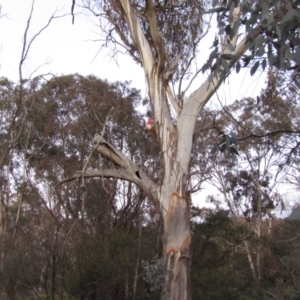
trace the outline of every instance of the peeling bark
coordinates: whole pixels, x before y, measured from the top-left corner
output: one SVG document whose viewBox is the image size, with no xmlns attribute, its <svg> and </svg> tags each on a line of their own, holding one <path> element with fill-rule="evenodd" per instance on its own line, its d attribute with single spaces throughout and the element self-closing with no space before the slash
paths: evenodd
<svg viewBox="0 0 300 300">
<path fill-rule="evenodd" d="M 178 252 L 183 246 L 187 240 L 190 240 L 190 225 L 188 209 L 186 199 L 182 197 L 176 193 L 173 193 L 170 199 L 169 204 L 168 211 L 164 219 L 164 246 L 165 244 L 164 252 L 167 253 L 171 251 Z"/>
<path fill-rule="evenodd" d="M 168 212 L 164 218 L 164 227 L 163 250 L 165 274 L 165 283 L 162 298 L 163 299 L 181 300 L 190 299 L 190 245 L 191 241 L 189 208 L 186 199 L 176 193 L 173 193 L 169 202 Z"/>
</svg>

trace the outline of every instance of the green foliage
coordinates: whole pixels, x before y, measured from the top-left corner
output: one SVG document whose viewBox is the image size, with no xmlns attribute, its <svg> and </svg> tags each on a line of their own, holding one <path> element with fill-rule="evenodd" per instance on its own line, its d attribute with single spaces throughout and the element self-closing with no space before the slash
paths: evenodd
<svg viewBox="0 0 300 300">
<path fill-rule="evenodd" d="M 228 151 L 233 154 L 238 155 L 239 155 L 239 153 L 236 148 L 237 144 L 237 134 L 234 132 L 230 132 L 230 134 L 228 135 L 222 132 L 219 134 L 220 140 L 219 138 L 219 142 L 214 144 L 211 150 L 211 154 L 215 154 L 218 150 L 221 152 Z"/>
<path fill-rule="evenodd" d="M 258 300 L 263 298 L 259 297 L 250 294 L 247 286 L 249 283 L 241 278 L 240 276 L 231 269 L 220 268 L 218 269 L 206 269 L 201 272 L 199 277 L 194 279 L 193 282 L 197 281 L 201 283 L 201 293 L 200 291 L 193 293 L 193 299 L 202 299 L 217 300 L 221 299 L 232 300 Z"/>
<path fill-rule="evenodd" d="M 219 211 L 203 211 L 205 219 L 202 223 L 194 225 L 193 236 L 192 285 L 192 299 L 260 299 L 259 297 L 255 297 L 252 290 L 254 286 L 254 282 L 247 270 L 247 259 L 245 254 L 241 251 L 244 239 L 249 236 L 249 232 L 246 226 L 238 224 L 234 219 L 229 217 L 229 212 L 221 210 Z"/>
<path fill-rule="evenodd" d="M 149 284 L 149 287 L 151 291 L 161 291 L 163 287 L 165 277 L 164 274 L 164 269 L 163 265 L 164 265 L 163 259 L 158 257 L 158 256 L 153 257 L 150 262 L 148 261 L 142 261 L 142 265 L 144 269 L 145 273 L 144 277 L 142 278 L 146 281 L 145 282 Z"/>
<path fill-rule="evenodd" d="M 158 32 L 151 27 L 151 12 L 146 2 L 135 0 L 130 2 L 139 17 L 142 28 L 147 40 L 150 44 L 151 50 L 155 53 L 154 57 L 157 61 L 162 53 L 157 53 L 161 50 L 166 51 L 163 55 L 164 59 L 163 65 L 166 70 L 174 68 L 174 63 L 178 60 L 178 68 L 175 68 L 175 73 L 173 78 L 177 80 L 184 76 L 191 67 L 191 61 L 197 52 L 197 47 L 203 33 L 203 14 L 205 5 L 205 1 L 188 0 L 183 3 L 177 3 L 173 1 L 162 1 L 156 0 L 152 1 L 153 8 Z M 97 0 L 89 1 L 84 0 L 84 5 L 98 15 L 104 16 L 111 21 L 109 23 L 101 21 L 100 26 L 102 31 L 105 35 L 106 45 L 111 42 L 115 47 L 115 37 L 110 34 L 111 30 L 116 31 L 132 58 L 139 63 L 143 63 L 138 50 L 130 35 L 130 30 L 126 21 L 122 6 L 119 0 L 110 3 Z M 156 49 L 155 41 L 161 39 L 164 44 L 164 49 Z"/>
<path fill-rule="evenodd" d="M 299 285 L 296 289 L 292 288 L 291 287 L 291 291 L 287 291 L 284 296 L 284 300 L 296 300 L 300 299 L 300 288 Z"/>
<path fill-rule="evenodd" d="M 299 15 L 300 11 L 300 7 L 297 1 L 287 0 L 289 1 L 282 1 L 278 0 L 274 1 L 269 1 L 254 2 L 242 0 L 241 1 L 229 0 L 226 5 L 220 7 L 218 18 L 219 34 L 225 33 L 229 36 L 234 35 L 239 25 L 245 28 L 247 41 L 250 47 L 248 54 L 243 56 L 244 66 L 245 68 L 251 61 L 252 65 L 250 73 L 253 76 L 260 66 L 264 71 L 267 61 L 269 65 L 285 70 L 293 68 L 298 68 L 300 64 L 300 38 L 299 34 L 300 26 L 300 20 Z M 239 21 L 232 28 L 230 25 L 232 18 L 232 11 L 238 4 L 241 8 L 241 13 Z M 219 1 L 213 1 L 213 7 L 219 6 Z M 237 62 L 236 70 L 238 73 L 241 65 Z"/>
<path fill-rule="evenodd" d="M 263 228 L 262 231 L 265 235 L 260 244 L 261 254 L 264 261 L 262 268 L 262 279 L 257 283 L 253 278 L 250 270 L 248 258 L 244 242 L 247 241 L 249 249 L 255 249 L 258 242 L 255 238 L 246 222 L 243 222 L 241 217 L 234 217 L 230 216 L 229 212 L 223 210 L 213 211 L 208 209 L 198 210 L 195 208 L 193 212 L 202 216 L 202 222 L 194 224 L 193 229 L 192 284 L 192 299 L 248 299 L 246 300 L 262 299 L 271 294 L 278 299 L 298 299 L 299 289 L 294 287 L 294 283 L 298 284 L 300 267 L 299 260 L 299 239 L 297 236 L 299 232 L 299 222 L 277 219 L 273 220 L 273 230 L 267 234 Z M 255 259 L 255 253 L 251 251 L 251 256 Z M 262 221 L 265 227 L 268 224 Z"/>
</svg>

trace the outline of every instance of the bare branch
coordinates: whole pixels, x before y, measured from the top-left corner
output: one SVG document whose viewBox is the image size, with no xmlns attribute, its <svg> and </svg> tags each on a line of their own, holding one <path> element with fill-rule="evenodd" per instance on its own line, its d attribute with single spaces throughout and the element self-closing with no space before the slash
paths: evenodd
<svg viewBox="0 0 300 300">
<path fill-rule="evenodd" d="M 97 143 L 97 144 L 91 152 L 82 170 L 83 174 L 83 178 L 84 176 L 84 174 L 88 164 L 93 154 L 95 148 L 96 150 L 100 144 L 101 141 L 104 135 L 108 120 L 110 115 L 114 108 L 115 107 L 111 107 L 110 111 L 109 111 L 103 126 L 102 132 L 100 137 Z"/>
<path fill-rule="evenodd" d="M 94 150 L 95 148 L 96 150 L 100 143 L 102 138 L 103 138 L 107 124 L 109 117 L 114 108 L 115 107 L 111 107 L 111 108 L 106 117 L 103 127 L 101 135 L 101 137 L 98 142 L 96 146 L 94 148 L 90 153 L 88 158 L 82 170 L 82 182 L 85 187 L 84 177 L 84 174 L 88 164 L 94 152 Z M 84 199 L 83 197 L 82 206 L 83 208 L 84 206 Z M 103 183 L 103 187 L 106 191 L 106 189 Z"/>
<path fill-rule="evenodd" d="M 94 138 L 94 139 L 97 144 L 96 150 L 102 155 L 110 160 L 118 166 L 125 169 L 127 167 L 126 165 L 127 157 L 126 157 L 118 150 L 112 145 L 106 141 L 103 137 L 98 134 L 96 134 Z"/>
<path fill-rule="evenodd" d="M 112 178 L 121 179 L 129 181 L 132 181 L 131 175 L 130 177 L 127 172 L 123 170 L 111 169 L 107 169 L 105 170 L 95 170 L 79 171 L 75 172 L 75 174 L 71 177 L 60 182 L 59 185 L 60 185 L 67 182 L 72 181 L 75 179 L 84 177 L 87 178 L 99 177 Z"/>
<path fill-rule="evenodd" d="M 72 0 L 71 15 L 72 13 L 72 23 L 73 25 L 75 20 L 74 13 L 74 9 L 76 2 L 75 4 L 75 0 Z"/>
<path fill-rule="evenodd" d="M 59 185 L 66 182 L 71 181 L 77 178 L 100 177 L 121 179 L 129 181 L 134 183 L 142 189 L 152 201 L 155 200 L 153 204 L 158 205 L 157 201 L 154 196 L 155 193 L 157 193 L 157 189 L 156 185 L 140 167 L 133 162 L 111 144 L 106 141 L 103 137 L 105 129 L 105 124 L 103 130 L 101 135 L 96 134 L 94 138 L 96 144 L 82 170 L 76 172 L 72 177 L 62 181 Z M 86 170 L 88 162 L 91 156 L 94 151 L 98 152 L 103 156 L 111 161 L 117 166 L 122 169 L 89 170 Z M 106 119 L 105 123 L 106 125 L 110 112 Z"/>
<path fill-rule="evenodd" d="M 34 6 L 35 1 L 33 0 L 32 3 L 32 5 L 29 17 L 27 21 L 27 25 L 24 34 L 23 41 L 23 45 L 20 63 L 19 64 L 19 73 L 22 74 L 22 66 L 27 57 L 33 42 L 34 42 L 37 37 L 46 29 L 47 29 L 52 21 L 52 20 L 64 17 L 69 14 L 64 14 L 60 16 L 55 16 L 55 13 L 50 17 L 46 25 L 39 30 L 30 40 L 28 44 L 27 43 L 27 39 L 28 31 L 30 26 L 31 20 L 33 14 Z"/>
</svg>

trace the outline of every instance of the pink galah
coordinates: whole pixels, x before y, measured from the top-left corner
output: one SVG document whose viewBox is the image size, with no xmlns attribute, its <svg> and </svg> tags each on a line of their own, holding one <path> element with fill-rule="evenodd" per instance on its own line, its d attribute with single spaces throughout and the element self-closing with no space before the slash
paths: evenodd
<svg viewBox="0 0 300 300">
<path fill-rule="evenodd" d="M 154 122 L 152 118 L 148 117 L 146 122 L 145 125 L 146 129 L 150 131 L 153 130 L 154 124 Z"/>
</svg>

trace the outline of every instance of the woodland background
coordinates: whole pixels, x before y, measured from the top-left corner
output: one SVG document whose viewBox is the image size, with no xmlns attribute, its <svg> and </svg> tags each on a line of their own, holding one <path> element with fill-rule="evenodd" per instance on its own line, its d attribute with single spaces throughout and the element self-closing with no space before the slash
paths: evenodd
<svg viewBox="0 0 300 300">
<path fill-rule="evenodd" d="M 133 184 L 113 179 L 84 179 L 59 184 L 88 162 L 87 168 L 96 168 L 102 159 L 91 153 L 93 134 L 101 131 L 111 107 L 115 107 L 106 125 L 105 138 L 134 160 L 141 161 L 148 173 L 159 183 L 160 175 L 157 171 L 161 162 L 155 135 L 144 128 L 144 116 L 135 108 L 143 106 L 150 115 L 151 109 L 136 89 L 130 87 L 129 83 L 109 83 L 92 76 L 85 77 L 76 74 L 54 78 L 46 83 L 40 78 L 18 85 L 3 77 L 0 82 L 1 126 L 1 187 L 1 299 L 158 299 L 161 286 L 161 263 L 160 219 L 151 204 Z M 189 185 L 190 192 L 197 195 L 203 181 L 210 182 L 220 193 L 207 196 L 207 200 L 214 208 L 198 208 L 191 205 L 193 234 L 192 277 L 192 299 L 298 299 L 300 293 L 299 220 L 276 218 L 275 210 L 285 209 L 285 202 L 277 186 L 293 185 L 296 193 L 299 188 L 299 165 L 296 145 L 299 135 L 285 134 L 299 128 L 299 99 L 297 78 L 287 78 L 283 73 L 270 71 L 266 88 L 258 99 L 242 99 L 219 111 L 205 111 L 198 120 L 194 136 L 196 145 L 193 152 L 191 170 L 194 176 Z M 259 232 L 257 226 L 257 196 L 262 195 Z M 239 138 L 238 145 L 231 143 L 226 151 L 227 139 L 234 140 L 233 128 Z M 264 136 L 280 122 L 283 133 L 279 132 Z M 279 95 L 278 86 L 286 88 Z M 20 96 L 25 102 L 26 111 L 20 101 Z M 215 144 L 220 145 L 220 151 L 215 151 Z M 258 133 L 257 136 L 249 135 L 249 131 Z"/>
</svg>

